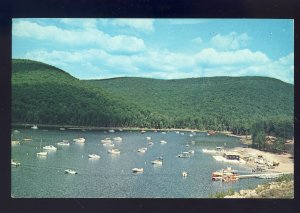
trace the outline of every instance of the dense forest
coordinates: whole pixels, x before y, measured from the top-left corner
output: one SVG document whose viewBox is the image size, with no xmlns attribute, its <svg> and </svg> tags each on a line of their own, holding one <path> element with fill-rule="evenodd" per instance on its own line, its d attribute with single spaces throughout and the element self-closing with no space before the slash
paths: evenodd
<svg viewBox="0 0 300 213">
<path fill-rule="evenodd" d="M 239 134 L 251 133 L 252 128 L 260 124 L 267 134 L 276 135 L 280 134 L 286 137 L 293 137 L 294 97 L 294 86 L 273 78 L 261 77 L 215 77 L 169 80 L 164 80 L 145 78 L 118 78 L 99 80 L 79 80 L 59 69 L 49 65 L 29 60 L 14 59 L 12 63 L 12 122 L 17 123 L 35 123 L 101 126 L 169 128 L 194 128 L 202 130 L 208 129 L 232 131 Z"/>
</svg>

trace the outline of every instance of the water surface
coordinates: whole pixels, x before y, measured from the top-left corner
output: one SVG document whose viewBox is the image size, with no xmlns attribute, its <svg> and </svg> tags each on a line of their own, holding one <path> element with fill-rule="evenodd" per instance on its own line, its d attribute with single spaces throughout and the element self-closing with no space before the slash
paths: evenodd
<svg viewBox="0 0 300 213">
<path fill-rule="evenodd" d="M 221 135 L 208 136 L 204 133 L 198 133 L 191 137 L 188 131 L 183 135 L 172 132 L 163 133 L 150 131 L 142 134 L 138 131 L 117 131 L 113 133 L 106 133 L 102 131 L 92 131 L 70 130 L 63 131 L 52 129 L 44 130 L 19 129 L 20 133 L 13 133 L 12 139 L 21 139 L 32 136 L 33 141 L 23 142 L 19 145 L 12 146 L 12 158 L 21 162 L 21 167 L 11 168 L 11 192 L 14 197 L 43 198 L 162 198 L 208 198 L 211 194 L 232 188 L 236 190 L 247 188 L 253 188 L 267 180 L 259 179 L 242 179 L 235 183 L 211 182 L 211 172 L 230 166 L 244 174 L 251 170 L 244 166 L 232 165 L 215 161 L 211 155 L 202 153 L 202 148 L 213 148 L 224 145 L 229 148 L 242 146 L 238 138 Z M 112 155 L 107 153 L 107 148 L 103 146 L 100 140 L 108 137 L 112 138 L 117 136 L 122 137 L 122 142 L 114 142 L 117 148 L 121 151 L 120 155 Z M 36 153 L 45 145 L 53 145 L 58 147 L 57 151 L 49 151 L 47 157 L 37 157 Z M 195 154 L 186 159 L 175 157 L 180 153 L 191 149 L 195 150 Z M 150 162 L 163 155 L 164 162 L 162 166 L 155 166 Z M 72 143 L 73 139 L 78 137 L 86 137 L 86 144 Z M 69 140 L 71 143 L 69 147 L 60 147 L 55 144 L 63 140 Z M 143 167 L 145 171 L 141 174 L 132 174 L 132 168 Z M 64 169 L 73 169 L 77 171 L 78 175 L 71 175 L 65 174 Z M 89 159 L 87 155 L 95 153 L 102 157 L 95 160 Z M 147 153 L 138 153 L 137 149 L 143 147 L 148 147 Z M 146 137 L 152 137 L 153 146 L 148 146 Z M 182 177 L 182 171 L 188 171 L 188 177 Z M 160 140 L 165 140 L 168 144 L 160 144 Z"/>
</svg>

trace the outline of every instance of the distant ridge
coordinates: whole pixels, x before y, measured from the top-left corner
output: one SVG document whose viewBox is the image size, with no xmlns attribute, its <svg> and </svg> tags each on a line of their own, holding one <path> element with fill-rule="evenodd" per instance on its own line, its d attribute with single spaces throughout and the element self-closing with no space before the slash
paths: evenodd
<svg viewBox="0 0 300 213">
<path fill-rule="evenodd" d="M 190 128 L 224 130 L 237 130 L 247 132 L 252 124 L 258 120 L 285 120 L 292 121 L 294 114 L 294 89 L 292 85 L 273 78 L 252 76 L 240 77 L 209 77 L 165 80 L 159 79 L 132 77 L 119 77 L 110 79 L 92 80 L 80 80 L 53 66 L 34 61 L 21 59 L 13 59 L 12 86 L 13 93 L 12 102 L 12 122 L 22 122 L 79 125 L 104 126 L 110 126 L 166 128 Z"/>
</svg>

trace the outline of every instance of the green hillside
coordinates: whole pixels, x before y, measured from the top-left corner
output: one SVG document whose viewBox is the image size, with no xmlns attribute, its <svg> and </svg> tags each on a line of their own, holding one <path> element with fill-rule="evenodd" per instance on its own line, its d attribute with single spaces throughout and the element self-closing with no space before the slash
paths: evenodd
<svg viewBox="0 0 300 213">
<path fill-rule="evenodd" d="M 137 121 L 144 119 L 148 112 L 140 109 L 133 104 L 128 104 L 126 100 L 116 98 L 99 88 L 94 88 L 79 80 L 71 76 L 65 72 L 52 66 L 37 62 L 28 60 L 14 59 L 12 65 L 12 122 L 31 123 L 58 124 L 86 125 L 105 126 L 118 126 L 122 124 L 126 126 L 138 126 Z"/>
<path fill-rule="evenodd" d="M 87 81 L 92 84 L 125 98 L 145 108 L 153 110 L 170 118 L 170 122 L 180 127 L 196 127 L 202 129 L 232 130 L 238 128 L 242 131 L 249 129 L 252 124 L 258 120 L 273 120 L 277 122 L 284 120 L 291 120 L 294 112 L 294 96 L 293 85 L 285 83 L 276 79 L 261 77 L 211 77 L 209 78 L 197 78 L 174 80 L 162 80 L 142 78 L 118 78 L 112 79 Z"/>
<path fill-rule="evenodd" d="M 13 59 L 12 86 L 12 122 L 83 125 L 106 126 L 128 126 L 163 128 L 171 128 L 169 127 L 226 130 L 243 133 L 249 132 L 252 124 L 262 120 L 269 132 L 276 131 L 276 126 L 286 126 L 290 129 L 293 124 L 294 98 L 293 85 L 275 79 L 263 77 L 221 77 L 199 78 L 172 80 L 164 80 L 141 78 L 118 78 L 102 80 L 80 80 L 75 78 L 63 71 L 52 66 L 29 60 Z"/>
</svg>

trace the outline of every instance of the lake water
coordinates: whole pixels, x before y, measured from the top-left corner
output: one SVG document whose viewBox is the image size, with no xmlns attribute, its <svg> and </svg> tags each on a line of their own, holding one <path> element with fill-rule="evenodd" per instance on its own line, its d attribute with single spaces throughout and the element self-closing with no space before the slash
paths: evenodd
<svg viewBox="0 0 300 213">
<path fill-rule="evenodd" d="M 45 130 L 41 129 L 35 130 L 18 128 L 20 133 L 13 133 L 12 139 L 23 139 L 29 136 L 34 140 L 12 146 L 12 158 L 22 163 L 20 167 L 11 169 L 11 192 L 14 197 L 29 198 L 208 198 L 211 194 L 232 188 L 235 190 L 255 187 L 267 181 L 262 179 L 242 179 L 234 183 L 212 182 L 211 177 L 211 172 L 230 166 L 242 173 L 248 173 L 251 169 L 244 166 L 216 162 L 210 154 L 202 153 L 202 148 L 209 148 L 213 149 L 217 146 L 233 147 L 242 146 L 237 138 L 220 135 L 208 136 L 204 133 L 198 133 L 191 137 L 188 131 L 183 135 L 172 132 L 163 133 L 150 131 L 142 134 L 138 131 L 117 131 L 113 133 L 106 133 L 102 131 L 92 131 L 70 130 L 63 131 L 52 129 Z M 108 148 L 102 146 L 101 139 L 119 137 L 123 138 L 122 142 L 114 142 L 116 148 L 122 152 L 118 155 L 112 155 L 107 152 Z M 48 151 L 48 157 L 39 157 L 35 154 L 40 151 L 40 146 L 53 145 L 57 147 L 57 151 Z M 178 153 L 192 149 L 196 152 L 189 158 L 177 158 Z M 154 166 L 151 161 L 163 156 L 164 161 L 162 166 Z M 86 138 L 86 144 L 72 143 L 73 139 L 80 137 Z M 70 146 L 60 147 L 56 143 L 64 140 L 70 140 Z M 145 172 L 139 174 L 132 173 L 132 168 L 143 167 Z M 72 169 L 78 171 L 77 175 L 64 174 L 65 169 Z M 88 154 L 100 154 L 100 159 L 89 159 Z M 143 147 L 149 148 L 145 153 L 138 153 L 137 149 Z M 154 145 L 149 147 L 146 137 L 151 137 Z M 182 177 L 182 171 L 188 171 L 188 177 Z M 160 140 L 166 140 L 167 144 L 161 144 Z"/>
</svg>

